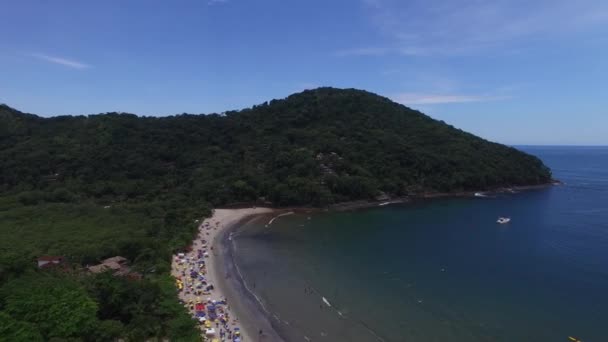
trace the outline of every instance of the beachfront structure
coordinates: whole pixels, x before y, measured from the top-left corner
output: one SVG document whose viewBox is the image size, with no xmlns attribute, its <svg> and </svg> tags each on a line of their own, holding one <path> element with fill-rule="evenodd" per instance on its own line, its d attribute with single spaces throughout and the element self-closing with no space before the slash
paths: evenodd
<svg viewBox="0 0 608 342">
<path fill-rule="evenodd" d="M 39 268 L 42 268 L 60 264 L 64 262 L 64 258 L 60 256 L 42 256 L 37 259 L 37 264 Z"/>
<path fill-rule="evenodd" d="M 116 256 L 103 260 L 100 264 L 88 267 L 88 270 L 93 273 L 101 273 L 109 270 L 113 271 L 117 275 L 124 275 L 129 274 L 130 270 L 128 266 L 128 260 L 125 258 L 120 256 Z"/>
</svg>

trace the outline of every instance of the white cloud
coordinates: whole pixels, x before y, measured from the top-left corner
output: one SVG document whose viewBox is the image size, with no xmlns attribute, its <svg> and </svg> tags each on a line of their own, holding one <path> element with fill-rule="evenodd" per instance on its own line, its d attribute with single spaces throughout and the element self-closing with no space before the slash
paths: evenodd
<svg viewBox="0 0 608 342">
<path fill-rule="evenodd" d="M 226 3 L 229 1 L 227 0 L 208 0 L 207 4 L 210 5 L 214 5 L 219 4 Z"/>
<path fill-rule="evenodd" d="M 395 101 L 407 105 L 432 104 L 461 103 L 482 102 L 502 100 L 507 99 L 511 97 L 505 96 L 473 95 L 450 94 L 414 93 L 401 93 L 390 97 Z"/>
<path fill-rule="evenodd" d="M 492 1 L 472 0 L 438 0 L 431 2 L 424 0 L 411 0 L 406 2 L 397 0 L 360 0 L 363 4 L 372 26 L 377 30 L 385 44 L 375 44 L 338 51 L 335 55 L 342 56 L 364 55 L 375 56 L 391 54 L 400 55 L 441 55 L 468 54 L 491 48 L 502 48 L 526 41 L 534 41 L 603 30 L 608 22 L 608 3 L 604 0 L 581 0 L 577 1 L 565 0 L 496 0 Z"/>
<path fill-rule="evenodd" d="M 90 68 L 90 65 L 80 62 L 64 58 L 51 56 L 43 54 L 36 53 L 34 54 L 30 54 L 31 57 L 34 57 L 44 61 L 65 66 L 76 69 L 85 69 Z"/>
<path fill-rule="evenodd" d="M 382 47 L 365 47 L 361 48 L 348 49 L 340 50 L 334 53 L 337 56 L 375 56 L 384 55 L 392 50 L 390 48 Z"/>
</svg>

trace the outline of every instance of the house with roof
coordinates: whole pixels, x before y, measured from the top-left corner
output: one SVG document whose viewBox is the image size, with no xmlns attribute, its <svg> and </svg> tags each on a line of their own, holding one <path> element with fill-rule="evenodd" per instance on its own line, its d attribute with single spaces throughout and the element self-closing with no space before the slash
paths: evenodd
<svg viewBox="0 0 608 342">
<path fill-rule="evenodd" d="M 108 258 L 102 261 L 100 264 L 88 267 L 88 270 L 93 273 L 99 273 L 110 270 L 116 272 L 121 270 L 124 268 L 128 268 L 127 264 L 128 262 L 126 258 L 119 256 Z"/>
<path fill-rule="evenodd" d="M 127 259 L 121 256 L 116 256 L 103 260 L 100 264 L 96 265 L 87 267 L 90 272 L 95 274 L 105 272 L 107 271 L 112 272 L 113 275 L 118 276 L 126 276 L 131 279 L 141 279 L 141 274 L 131 271 Z"/>
<path fill-rule="evenodd" d="M 43 268 L 62 264 L 64 261 L 64 257 L 60 256 L 42 256 L 38 258 L 37 259 L 37 264 L 39 268 Z"/>
</svg>

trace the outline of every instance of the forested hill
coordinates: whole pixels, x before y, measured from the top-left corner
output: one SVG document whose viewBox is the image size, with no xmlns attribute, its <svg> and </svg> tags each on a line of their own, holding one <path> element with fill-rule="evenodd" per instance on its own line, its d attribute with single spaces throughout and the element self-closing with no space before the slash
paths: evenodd
<svg viewBox="0 0 608 342">
<path fill-rule="evenodd" d="M 62 116 L 46 118 L 21 113 L 7 106 L 0 106 L 0 189 L 4 194 L 18 195 L 24 203 L 46 201 L 68 202 L 89 199 L 101 201 L 143 201 L 169 198 L 187 203 L 207 202 L 215 205 L 264 199 L 278 205 L 322 205 L 349 200 L 373 198 L 382 192 L 395 195 L 486 189 L 506 186 L 548 183 L 551 178 L 550 170 L 537 158 L 512 148 L 484 140 L 382 97 L 365 91 L 350 89 L 320 88 L 306 91 L 239 111 L 205 115 L 180 115 L 168 117 L 139 117 L 131 114 L 113 113 L 84 116 Z"/>
<path fill-rule="evenodd" d="M 16 341 L 71 340 L 93 341 L 146 340 L 200 341 L 200 331 L 183 306 L 178 303 L 174 281 L 169 275 L 171 256 L 191 243 L 200 218 L 210 214 L 210 207 L 235 202 L 265 200 L 277 205 L 323 205 L 350 200 L 373 198 L 382 193 L 398 195 L 485 189 L 503 186 L 546 183 L 552 178 L 550 172 L 537 158 L 508 147 L 486 141 L 379 96 L 364 91 L 320 88 L 236 112 L 206 115 L 182 115 L 158 118 L 112 113 L 96 115 L 43 118 L 0 105 L 0 340 Z M 87 272 L 85 267 L 112 256 L 124 256 L 141 279 Z M 47 255 L 65 257 L 65 264 L 57 269 L 38 268 L 36 258 Z"/>
</svg>

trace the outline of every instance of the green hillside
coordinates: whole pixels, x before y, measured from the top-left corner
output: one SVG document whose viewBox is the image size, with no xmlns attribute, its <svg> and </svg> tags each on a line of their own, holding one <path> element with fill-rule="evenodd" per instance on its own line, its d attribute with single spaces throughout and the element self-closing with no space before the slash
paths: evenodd
<svg viewBox="0 0 608 342">
<path fill-rule="evenodd" d="M 337 202 L 374 197 L 381 191 L 392 195 L 490 189 L 495 187 L 547 183 L 551 177 L 550 171 L 536 158 L 512 148 L 486 141 L 384 98 L 364 91 L 348 89 L 319 88 L 243 110 L 217 115 L 185 115 L 157 118 L 114 113 L 87 116 L 43 118 L 22 114 L 7 107 L 1 109 L 3 123 L 0 138 L 0 179 L 3 193 L 22 193 L 24 201 L 43 201 L 50 197 L 59 201 L 90 199 L 98 200 L 139 201 L 179 196 L 190 201 L 204 201 L 216 205 L 263 198 L 277 205 L 324 205 Z"/>
<path fill-rule="evenodd" d="M 492 189 L 506 186 L 544 184 L 551 180 L 551 172 L 539 159 L 510 147 L 489 142 L 374 94 L 352 89 L 317 88 L 240 111 L 206 115 L 181 115 L 157 118 L 115 113 L 44 118 L 21 112 L 0 104 L 0 340 L 63 340 L 112 341 L 119 337 L 135 342 L 157 337 L 180 341 L 195 341 L 199 339 L 193 320 L 177 302 L 176 291 L 169 274 L 171 254 L 189 244 L 196 232 L 197 219 L 209 215 L 211 207 L 238 202 L 265 201 L 277 206 L 293 205 L 322 206 L 345 201 L 376 198 L 380 194 L 396 196 Z M 132 280 L 107 274 L 93 275 L 83 273 L 81 267 L 115 255 L 125 256 L 143 279 Z M 48 254 L 63 256 L 70 262 L 67 270 L 39 271 L 34 258 Z"/>
</svg>

